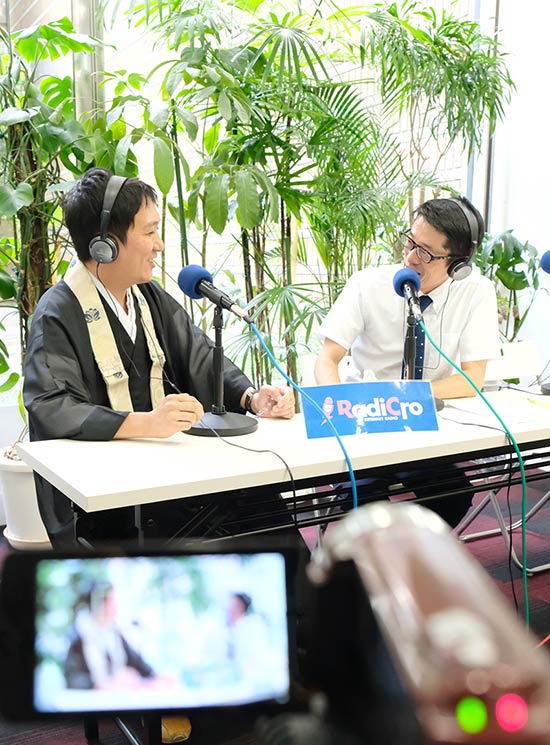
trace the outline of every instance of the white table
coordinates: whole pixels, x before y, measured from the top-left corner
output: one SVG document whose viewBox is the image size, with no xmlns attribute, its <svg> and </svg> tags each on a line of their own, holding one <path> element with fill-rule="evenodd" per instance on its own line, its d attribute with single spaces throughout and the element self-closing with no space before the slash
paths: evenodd
<svg viewBox="0 0 550 745">
<path fill-rule="evenodd" d="M 240 492 L 272 484 L 274 490 L 284 492 L 290 489 L 289 475 L 281 461 L 273 453 L 257 453 L 238 449 L 216 438 L 192 436 L 182 433 L 164 440 L 145 439 L 103 442 L 56 440 L 18 444 L 20 457 L 85 512 L 93 512 L 111 508 L 142 505 L 160 501 Z M 431 432 L 408 432 L 346 436 L 343 440 L 356 474 L 397 467 L 414 462 L 462 462 L 509 451 L 509 445 L 498 421 L 480 398 L 449 401 L 438 417 L 440 430 Z M 307 440 L 302 416 L 298 415 L 291 421 L 260 419 L 257 431 L 252 434 L 230 438 L 232 443 L 256 450 L 271 449 L 279 453 L 291 469 L 296 486 L 300 488 L 345 480 L 347 472 L 345 459 L 335 437 Z M 528 451 L 539 449 L 550 457 L 550 408 L 543 396 L 528 396 L 515 391 L 504 390 L 486 394 L 522 449 Z M 539 399 L 539 404 L 532 403 L 529 399 Z"/>
</svg>

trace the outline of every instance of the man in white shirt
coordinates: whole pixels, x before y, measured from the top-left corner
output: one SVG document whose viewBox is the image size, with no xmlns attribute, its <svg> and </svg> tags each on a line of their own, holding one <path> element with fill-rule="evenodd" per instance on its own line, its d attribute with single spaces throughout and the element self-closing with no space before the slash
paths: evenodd
<svg viewBox="0 0 550 745">
<path fill-rule="evenodd" d="M 402 236 L 405 266 L 419 274 L 421 296 L 430 296 L 422 316 L 428 333 L 438 347 L 469 376 L 478 388 L 483 386 L 487 361 L 498 355 L 499 345 L 496 293 L 490 280 L 471 271 L 471 261 L 484 233 L 483 217 L 465 197 L 457 199 L 435 199 L 418 206 L 411 230 Z M 315 364 L 315 377 L 318 384 L 324 385 L 368 379 L 397 380 L 403 377 L 404 349 L 408 309 L 407 303 L 394 290 L 393 279 L 400 265 L 365 268 L 351 277 L 321 326 L 322 347 Z M 431 381 L 433 396 L 443 399 L 473 396 L 475 391 L 468 381 L 449 364 L 441 354 L 426 341 L 421 378 Z M 453 497 L 454 507 L 448 508 L 449 500 L 428 503 L 455 526 L 468 509 L 472 495 L 470 491 L 464 499 Z M 417 493 L 426 480 L 417 470 L 409 481 Z M 348 353 L 351 357 L 346 373 L 341 375 L 341 362 Z M 429 477 L 435 482 L 439 474 Z"/>
</svg>

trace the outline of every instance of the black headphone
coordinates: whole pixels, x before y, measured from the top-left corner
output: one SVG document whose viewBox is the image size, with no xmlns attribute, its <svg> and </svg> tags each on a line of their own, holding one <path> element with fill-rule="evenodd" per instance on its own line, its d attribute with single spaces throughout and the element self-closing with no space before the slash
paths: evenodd
<svg viewBox="0 0 550 745">
<path fill-rule="evenodd" d="M 479 243 L 479 224 L 476 216 L 468 206 L 458 198 L 451 198 L 450 201 L 456 204 L 466 219 L 469 227 L 470 243 L 467 256 L 459 257 L 450 262 L 448 268 L 448 275 L 454 280 L 460 280 L 464 279 L 470 275 L 472 271 L 472 266 L 471 261 Z"/>
<path fill-rule="evenodd" d="M 112 263 L 117 258 L 119 250 L 117 240 L 112 236 L 107 234 L 111 213 L 119 193 L 127 178 L 115 175 L 112 175 L 106 185 L 100 219 L 100 230 L 98 235 L 91 239 L 89 246 L 89 252 L 91 259 L 95 261 L 99 264 L 105 264 Z"/>
</svg>

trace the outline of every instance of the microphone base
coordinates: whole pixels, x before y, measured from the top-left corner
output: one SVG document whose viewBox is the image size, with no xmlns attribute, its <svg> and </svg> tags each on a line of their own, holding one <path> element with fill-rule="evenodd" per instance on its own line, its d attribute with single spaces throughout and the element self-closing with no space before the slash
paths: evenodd
<svg viewBox="0 0 550 745">
<path fill-rule="evenodd" d="M 223 415 L 206 412 L 198 424 L 185 431 L 185 434 L 208 437 L 215 437 L 216 433 L 223 437 L 230 437 L 252 433 L 257 429 L 258 423 L 256 419 L 252 417 L 237 413 L 227 412 Z"/>
</svg>

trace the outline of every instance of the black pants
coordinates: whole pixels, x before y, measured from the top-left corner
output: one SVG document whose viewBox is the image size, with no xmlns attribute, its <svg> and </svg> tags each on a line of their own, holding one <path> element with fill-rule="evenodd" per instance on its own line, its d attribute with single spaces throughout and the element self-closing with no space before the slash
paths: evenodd
<svg viewBox="0 0 550 745">
<path fill-rule="evenodd" d="M 452 463 L 441 468 L 431 469 L 409 469 L 371 478 L 359 479 L 356 483 L 359 503 L 392 497 L 391 486 L 401 482 L 407 491 L 413 492 L 421 503 L 438 514 L 452 527 L 456 527 L 464 517 L 470 508 L 475 491 L 470 482 L 462 470 Z M 338 485 L 337 492 L 343 496 L 351 493 L 351 483 L 347 482 Z M 446 489 L 447 484 L 449 491 L 457 492 L 444 497 L 436 496 Z"/>
</svg>

